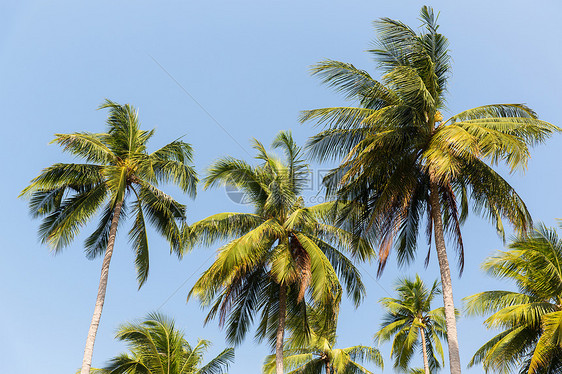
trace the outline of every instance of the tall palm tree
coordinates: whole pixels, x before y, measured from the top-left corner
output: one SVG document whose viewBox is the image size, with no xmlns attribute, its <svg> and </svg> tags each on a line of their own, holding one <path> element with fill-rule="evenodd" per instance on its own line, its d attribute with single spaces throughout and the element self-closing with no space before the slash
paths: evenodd
<svg viewBox="0 0 562 374">
<path fill-rule="evenodd" d="M 358 69 L 351 64 L 328 60 L 313 67 L 313 74 L 320 76 L 324 82 L 358 103 L 358 107 L 336 107 L 304 111 L 302 121 L 312 120 L 328 128 L 311 138 L 308 145 L 312 156 L 321 161 L 344 158 L 340 166 L 325 178 L 329 191 L 345 201 L 357 201 L 366 207 L 360 229 L 374 229 L 379 235 L 381 272 L 392 247 L 396 248 L 399 263 L 405 263 L 414 259 L 421 223 L 427 222 L 427 234 L 430 241 L 433 233 L 440 268 L 447 327 L 451 373 L 457 374 L 461 372 L 450 271 L 445 242 L 445 232 L 449 233 L 459 253 L 459 267 L 463 267 L 463 249 L 460 225 L 468 214 L 469 200 L 473 203 L 475 210 L 495 222 L 498 232 L 503 233 L 502 218 L 506 219 L 519 230 L 526 230 L 531 225 L 531 218 L 523 201 L 510 185 L 490 166 L 504 160 L 511 169 L 524 169 L 530 156 L 530 146 L 543 141 L 558 128 L 537 118 L 536 113 L 523 104 L 487 105 L 467 110 L 445 119 L 440 112 L 445 109 L 445 94 L 451 69 L 447 38 L 438 32 L 437 19 L 430 7 L 422 7 L 421 14 L 424 30 L 418 33 L 400 21 L 384 18 L 375 23 L 378 34 L 378 45 L 371 52 L 378 61 L 383 74 L 381 81 L 375 80 L 365 71 Z"/>
<path fill-rule="evenodd" d="M 130 354 L 125 353 L 115 357 L 102 369 L 95 370 L 100 374 L 220 374 L 225 373 L 230 363 L 234 362 L 234 352 L 233 348 L 226 349 L 202 367 L 203 355 L 210 345 L 210 341 L 200 339 L 195 346 L 190 345 L 182 332 L 176 329 L 173 321 L 160 314 L 154 313 L 149 315 L 142 323 L 125 324 L 119 327 L 116 338 L 127 343 L 130 348 Z"/>
<path fill-rule="evenodd" d="M 383 359 L 378 349 L 372 347 L 360 345 L 344 348 L 335 348 L 337 340 L 335 319 L 328 324 L 324 324 L 320 311 L 309 308 L 308 318 L 312 326 L 312 330 L 309 336 L 301 336 L 298 330 L 294 331 L 283 352 L 284 369 L 291 374 L 371 374 L 373 373 L 361 365 L 365 362 L 369 362 L 383 369 Z M 264 374 L 273 374 L 275 370 L 275 355 L 271 355 L 265 358 L 264 369 Z"/>
<path fill-rule="evenodd" d="M 185 207 L 157 188 L 158 184 L 172 182 L 194 198 L 196 191 L 197 177 L 192 165 L 192 150 L 190 145 L 180 140 L 173 141 L 152 153 L 147 153 L 147 142 L 154 135 L 154 130 L 149 131 L 141 130 L 137 111 L 130 105 L 121 105 L 107 100 L 99 109 L 109 109 L 106 133 L 93 133 L 81 132 L 69 134 L 56 134 L 53 142 L 63 147 L 64 151 L 83 159 L 85 163 L 57 163 L 43 170 L 19 196 L 30 197 L 30 209 L 33 217 L 44 217 L 39 229 L 40 241 L 49 245 L 56 254 L 71 243 L 82 227 L 100 211 L 97 229 L 85 240 L 85 251 L 88 258 L 94 258 L 104 254 L 97 298 L 84 352 L 81 374 L 88 374 L 90 370 L 94 344 L 105 298 L 109 267 L 119 224 L 125 214 L 134 216 L 134 221 L 128 233 L 134 250 L 139 289 L 147 279 L 149 268 L 149 256 L 145 217 L 160 234 L 170 242 L 172 251 L 181 256 L 181 233 L 177 222 L 185 219 Z"/>
<path fill-rule="evenodd" d="M 211 306 L 206 322 L 218 315 L 221 327 L 227 321 L 227 340 L 235 344 L 241 343 L 257 313 L 261 311 L 256 337 L 260 340 L 267 338 L 275 346 L 277 374 L 283 374 L 283 344 L 286 321 L 301 326 L 307 331 L 306 314 L 307 296 L 309 303 L 322 305 L 327 321 L 335 318 L 341 292 L 339 274 L 353 301 L 358 305 L 365 292 L 358 270 L 343 252 L 350 253 L 362 260 L 371 258 L 374 252 L 368 240 L 332 225 L 333 212 L 339 205 L 329 202 L 307 208 L 300 194 L 305 185 L 307 176 L 307 166 L 301 158 L 301 149 L 296 145 L 289 132 L 280 132 L 271 147 L 283 150 L 286 157 L 283 161 L 268 153 L 260 142 L 254 141 L 259 165 L 253 166 L 243 161 L 228 157 L 219 160 L 211 166 L 205 179 L 205 188 L 220 185 L 234 185 L 246 194 L 254 209 L 254 213 L 222 213 L 211 216 L 193 224 L 186 232 L 194 245 L 198 243 L 209 245 L 218 241 L 229 241 L 218 252 L 216 260 L 194 285 L 189 295 L 198 297 L 204 306 Z"/>
<path fill-rule="evenodd" d="M 494 255 L 485 260 L 482 266 L 487 273 L 497 278 L 515 281 L 518 291 L 487 291 L 464 298 L 467 314 L 489 315 L 484 324 L 490 329 L 498 329 L 503 330 L 487 342 L 477 351 L 471 361 L 470 366 L 481 363 L 486 371 L 505 373 L 517 371 L 521 373 L 538 374 L 562 373 L 562 241 L 554 230 L 541 226 L 527 236 L 523 236 L 510 243 L 508 251 L 499 251 Z"/>
<path fill-rule="evenodd" d="M 446 334 L 444 308 L 431 309 L 431 303 L 435 297 L 441 293 L 436 280 L 429 290 L 417 274 L 415 280 L 405 279 L 399 280 L 396 289 L 398 298 L 383 297 L 380 302 L 386 311 L 381 328 L 374 337 L 380 342 L 392 340 L 392 346 L 391 355 L 394 359 L 394 367 L 406 371 L 416 350 L 421 346 L 425 374 L 437 371 L 441 366 L 437 355 L 439 355 L 442 363 L 444 361 L 442 345 L 440 339 L 445 338 Z"/>
</svg>

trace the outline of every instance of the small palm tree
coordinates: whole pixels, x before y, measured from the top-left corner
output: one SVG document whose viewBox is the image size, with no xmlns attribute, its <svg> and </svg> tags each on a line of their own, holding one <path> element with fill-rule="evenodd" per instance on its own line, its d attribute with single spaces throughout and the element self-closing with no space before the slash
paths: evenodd
<svg viewBox="0 0 562 374">
<path fill-rule="evenodd" d="M 383 369 L 383 359 L 378 349 L 372 347 L 360 345 L 346 348 L 334 348 L 337 342 L 336 329 L 336 320 L 329 321 L 327 325 L 322 317 L 322 313 L 316 309 L 308 308 L 307 317 L 312 327 L 312 333 L 308 336 L 302 336 L 298 330 L 294 331 L 286 346 L 283 354 L 284 368 L 290 374 L 359 374 L 371 374 L 373 373 L 361 365 L 365 362 L 369 362 Z M 275 370 L 275 355 L 266 356 L 264 367 L 264 374 L 273 374 Z"/>
<path fill-rule="evenodd" d="M 562 241 L 553 229 L 541 226 L 527 236 L 523 236 L 510 243 L 508 251 L 501 251 L 485 260 L 482 266 L 485 271 L 494 277 L 515 281 L 518 291 L 487 291 L 473 295 L 464 299 L 467 314 L 489 315 L 484 324 L 490 329 L 501 329 L 502 331 L 483 345 L 474 355 L 469 365 L 471 366 L 482 363 L 485 370 L 501 373 L 514 372 L 533 374 L 553 374 L 562 372 Z"/>
<path fill-rule="evenodd" d="M 419 33 L 400 21 L 384 18 L 375 23 L 378 33 L 378 44 L 372 52 L 384 74 L 380 81 L 374 79 L 365 71 L 356 68 L 352 64 L 329 60 L 314 66 L 313 73 L 321 77 L 325 83 L 344 93 L 348 98 L 357 102 L 358 106 L 326 108 L 304 111 L 302 121 L 313 120 L 327 128 L 312 138 L 309 144 L 312 155 L 321 161 L 344 157 L 342 164 L 324 179 L 330 191 L 344 201 L 355 201 L 367 208 L 358 227 L 362 230 L 372 229 L 379 233 L 380 245 L 379 257 L 382 270 L 391 248 L 395 247 L 400 264 L 414 260 L 421 224 L 427 222 L 426 232 L 430 241 L 433 233 L 440 270 L 448 337 L 450 370 L 452 374 L 461 374 L 452 285 L 444 233 L 450 233 L 459 255 L 459 266 L 462 272 L 464 253 L 460 225 L 467 216 L 470 200 L 476 210 L 495 222 L 497 230 L 503 235 L 502 219 L 506 219 L 520 232 L 531 226 L 531 217 L 523 201 L 515 191 L 490 165 L 503 161 L 513 170 L 525 167 L 530 156 L 530 147 L 545 140 L 558 128 L 539 119 L 534 111 L 522 104 L 487 105 L 467 110 L 445 119 L 441 112 L 445 110 L 447 83 L 451 70 L 447 39 L 438 30 L 437 18 L 431 8 L 424 6 L 421 11 L 423 32 Z"/>
<path fill-rule="evenodd" d="M 417 274 L 415 280 L 405 279 L 399 280 L 396 290 L 398 294 L 398 298 L 382 298 L 380 302 L 387 312 L 383 318 L 382 329 L 374 336 L 380 342 L 392 340 L 392 346 L 391 355 L 394 359 L 394 367 L 406 371 L 416 350 L 421 346 L 425 374 L 438 370 L 441 366 L 439 361 L 444 362 L 442 345 L 440 339 L 445 339 L 446 334 L 444 308 L 431 309 L 431 303 L 435 297 L 441 293 L 436 280 L 429 290 Z"/>
<path fill-rule="evenodd" d="M 205 365 L 202 365 L 204 353 L 210 345 L 209 341 L 200 339 L 195 346 L 190 346 L 182 332 L 176 329 L 173 321 L 160 314 L 155 313 L 149 315 L 142 323 L 121 325 L 115 338 L 127 343 L 130 349 L 130 353 L 125 353 L 115 357 L 102 369 L 98 369 L 94 372 L 101 374 L 225 374 L 230 363 L 234 362 L 234 350 L 230 348 L 223 350 L 220 354 Z"/>
<path fill-rule="evenodd" d="M 30 198 L 30 209 L 33 217 L 44 217 L 38 231 L 41 241 L 49 245 L 55 253 L 69 245 L 84 225 L 101 211 L 97 228 L 85 241 L 85 250 L 88 258 L 94 258 L 104 254 L 97 298 L 85 348 L 81 374 L 88 374 L 90 370 L 94 344 L 106 294 L 109 267 L 119 224 L 126 213 L 134 218 L 129 235 L 136 257 L 137 280 L 140 288 L 147 279 L 149 268 L 148 242 L 145 216 L 161 235 L 170 242 L 172 250 L 181 255 L 181 235 L 178 222 L 185 219 L 185 207 L 157 188 L 159 183 L 172 182 L 194 198 L 196 191 L 197 177 L 192 165 L 192 150 L 190 145 L 180 140 L 173 141 L 152 153 L 147 153 L 147 142 L 154 135 L 154 130 L 148 131 L 140 130 L 137 111 L 130 105 L 121 105 L 107 100 L 99 109 L 109 109 L 106 133 L 88 133 L 56 134 L 53 142 L 62 146 L 66 152 L 86 160 L 81 164 L 58 163 L 43 170 L 20 195 Z"/>
<path fill-rule="evenodd" d="M 194 285 L 189 295 L 198 297 L 203 305 L 211 307 L 207 322 L 218 314 L 221 327 L 227 321 L 227 340 L 235 344 L 241 343 L 257 314 L 261 311 L 256 337 L 260 340 L 267 338 L 275 346 L 277 374 L 283 374 L 283 344 L 286 320 L 307 330 L 306 315 L 307 301 L 322 306 L 328 320 L 335 318 L 341 292 L 339 275 L 355 303 L 359 303 L 365 290 L 357 269 L 344 253 L 349 253 L 362 259 L 372 258 L 373 251 L 369 241 L 333 225 L 333 212 L 339 205 L 329 202 L 307 208 L 299 195 L 306 183 L 307 166 L 301 158 L 301 151 L 288 132 L 282 132 L 274 139 L 273 148 L 281 148 L 285 154 L 284 162 L 268 153 L 260 142 L 254 141 L 254 147 L 258 153 L 256 157 L 261 163 L 254 167 L 244 161 L 231 158 L 222 159 L 211 165 L 204 186 L 231 185 L 243 190 L 254 207 L 254 213 L 222 213 L 211 216 L 193 224 L 186 232 L 193 244 L 200 243 L 209 245 L 218 241 L 229 241 L 218 252 L 216 260 Z"/>
</svg>

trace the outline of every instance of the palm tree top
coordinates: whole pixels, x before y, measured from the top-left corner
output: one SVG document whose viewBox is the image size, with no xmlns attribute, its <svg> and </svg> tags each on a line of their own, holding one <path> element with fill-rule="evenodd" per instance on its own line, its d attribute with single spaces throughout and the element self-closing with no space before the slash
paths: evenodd
<svg viewBox="0 0 562 374">
<path fill-rule="evenodd" d="M 424 365 L 428 370 L 437 371 L 443 362 L 443 351 L 440 339 L 445 339 L 445 321 L 444 308 L 431 309 L 431 304 L 435 296 L 442 294 L 438 282 L 434 281 L 430 289 L 426 286 L 417 273 L 415 279 L 403 278 L 397 280 L 395 290 L 398 296 L 381 298 L 379 302 L 385 310 L 380 330 L 375 334 L 375 339 L 380 343 L 387 341 L 392 341 L 391 355 L 394 359 L 394 367 L 404 370 L 408 368 L 414 353 L 418 348 L 423 351 Z"/>
<path fill-rule="evenodd" d="M 414 316 L 420 317 L 431 310 L 431 304 L 435 296 L 441 295 L 438 281 L 434 281 L 430 289 L 428 289 L 420 276 L 416 274 L 415 279 L 405 278 L 399 278 L 396 282 L 396 286 L 395 290 L 397 294 L 397 298 L 387 297 L 381 298 L 379 301 L 383 306 L 393 313 L 408 313 Z"/>
<path fill-rule="evenodd" d="M 176 328 L 173 320 L 159 313 L 150 313 L 142 322 L 122 324 L 118 329 L 116 338 L 126 343 L 130 350 L 129 354 L 125 353 L 115 357 L 109 361 L 106 367 L 95 372 L 110 374 L 140 373 L 147 374 L 224 374 L 234 359 L 234 350 L 230 348 L 223 350 L 220 354 L 205 365 L 203 363 L 203 356 L 211 345 L 211 341 L 199 339 L 196 345 L 192 346 L 186 339 L 184 333 Z"/>
<path fill-rule="evenodd" d="M 203 305 L 211 308 L 206 321 L 218 316 L 220 326 L 227 324 L 227 340 L 237 344 L 242 341 L 254 319 L 253 315 L 261 311 L 256 336 L 258 340 L 267 339 L 271 342 L 277 341 L 277 330 L 287 316 L 287 324 L 298 323 L 308 331 L 306 320 L 301 319 L 308 303 L 322 306 L 327 318 L 334 318 L 344 287 L 354 303 L 359 304 L 364 296 L 365 290 L 358 270 L 348 254 L 360 260 L 371 259 L 374 254 L 369 238 L 354 234 L 337 224 L 334 212 L 344 204 L 329 202 L 307 207 L 304 198 L 299 195 L 306 182 L 307 165 L 302 157 L 302 151 L 293 140 L 290 132 L 281 132 L 275 138 L 271 146 L 284 152 L 282 157 L 273 156 L 260 142 L 254 140 L 257 165 L 229 157 L 220 159 L 210 166 L 204 180 L 206 188 L 224 185 L 235 186 L 245 193 L 255 210 L 251 213 L 228 212 L 216 214 L 194 223 L 184 230 L 185 242 L 192 246 L 200 244 L 211 245 L 217 242 L 227 243 L 217 250 L 216 260 L 195 284 L 189 295 L 196 296 Z"/>
<path fill-rule="evenodd" d="M 448 79 L 451 67 L 447 38 L 438 31 L 437 18 L 431 7 L 423 7 L 420 14 L 424 32 L 419 33 L 400 21 L 384 18 L 374 22 L 378 38 L 374 48 L 369 51 L 378 62 L 382 73 L 382 80 L 376 80 L 367 72 L 347 63 L 327 59 L 312 67 L 312 73 L 359 105 L 355 107 L 334 107 L 302 111 L 301 121 L 312 121 L 326 128 L 310 139 L 307 146 L 311 156 L 319 161 L 342 159 L 342 164 L 324 179 L 329 193 L 347 201 L 362 201 L 368 210 L 365 224 L 379 232 L 381 267 L 384 265 L 395 236 L 399 262 L 409 262 L 413 257 L 419 231 L 419 223 L 424 213 L 429 211 L 429 183 L 435 183 L 439 190 L 444 229 L 451 234 L 459 254 L 459 265 L 462 272 L 464 249 L 459 227 L 468 215 L 470 199 L 474 204 L 474 211 L 492 219 L 500 236 L 504 236 L 503 219 L 507 219 L 519 231 L 527 230 L 532 225 L 532 219 L 523 201 L 508 183 L 491 166 L 504 161 L 512 172 L 526 167 L 532 146 L 544 141 L 560 128 L 540 119 L 532 109 L 523 104 L 491 104 L 469 109 L 444 119 L 441 112 L 445 107 Z M 432 221 L 428 220 L 428 236 L 433 232 Z"/>
<path fill-rule="evenodd" d="M 253 139 L 253 147 L 256 151 L 255 159 L 261 163 L 257 166 L 253 166 L 244 161 L 229 157 L 222 158 L 213 164 L 208 170 L 204 182 L 205 188 L 214 187 L 221 185 L 232 185 L 242 189 L 256 209 L 256 213 L 271 217 L 275 217 L 279 215 L 286 216 L 291 208 L 304 205 L 300 195 L 308 180 L 309 169 L 303 158 L 303 151 L 294 141 L 289 131 L 281 131 L 275 138 L 272 144 L 272 149 L 281 149 L 286 157 L 282 159 L 268 152 L 260 141 Z"/>
<path fill-rule="evenodd" d="M 129 235 L 135 251 L 139 285 L 144 283 L 148 274 L 148 244 L 146 230 L 145 216 L 161 235 L 168 239 L 174 251 L 181 256 L 179 222 L 185 220 L 185 206 L 157 188 L 160 184 L 173 183 L 192 198 L 196 196 L 197 175 L 192 165 L 193 151 L 189 144 L 178 139 L 151 153 L 147 152 L 147 143 L 154 134 L 154 130 L 141 130 L 137 110 L 129 104 L 121 105 L 107 99 L 99 108 L 109 110 L 105 133 L 78 132 L 67 134 L 56 134 L 52 142 L 61 146 L 64 151 L 85 161 L 84 163 L 58 163 L 46 168 L 21 192 L 20 197 L 28 198 L 32 216 L 44 218 L 38 232 L 41 242 L 47 244 L 56 252 L 69 245 L 83 226 L 101 210 L 101 215 L 97 228 L 85 241 L 85 253 L 90 259 L 105 253 L 108 241 L 111 222 L 117 205 L 121 206 L 122 217 L 129 215 L 135 217 Z"/>
</svg>

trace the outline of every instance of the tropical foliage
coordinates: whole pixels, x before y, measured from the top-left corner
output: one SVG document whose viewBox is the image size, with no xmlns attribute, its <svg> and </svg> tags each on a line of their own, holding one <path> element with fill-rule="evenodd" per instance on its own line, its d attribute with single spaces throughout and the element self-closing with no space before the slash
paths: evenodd
<svg viewBox="0 0 562 374">
<path fill-rule="evenodd" d="M 385 297 L 379 301 L 386 311 L 381 328 L 375 336 L 379 343 L 392 340 L 392 346 L 391 355 L 394 360 L 394 367 L 398 369 L 407 370 L 416 351 L 421 348 L 425 374 L 434 373 L 439 369 L 444 361 L 442 345 L 440 339 L 444 339 L 446 334 L 444 308 L 431 309 L 431 304 L 435 296 L 441 293 L 436 280 L 429 290 L 417 274 L 415 280 L 405 279 L 399 280 L 396 288 L 397 298 Z"/>
<path fill-rule="evenodd" d="M 190 345 L 182 332 L 175 327 L 174 321 L 160 314 L 154 313 L 148 315 L 144 322 L 125 324 L 119 327 L 116 338 L 127 343 L 130 349 L 130 353 L 124 353 L 111 359 L 103 369 L 95 370 L 100 374 L 222 374 L 227 372 L 228 367 L 234 360 L 234 350 L 230 348 L 224 350 L 217 356 L 203 366 L 203 356 L 210 346 L 210 342 L 206 340 L 199 340 L 195 346 Z"/>
<path fill-rule="evenodd" d="M 486 328 L 503 330 L 487 342 L 479 349 L 471 360 L 470 365 L 482 364 L 485 370 L 501 373 L 518 372 L 532 374 L 553 374 L 562 372 L 562 241 L 553 229 L 541 226 L 527 236 L 522 236 L 510 243 L 509 250 L 499 252 L 485 260 L 482 266 L 493 277 L 511 280 L 516 284 L 517 291 L 487 291 L 465 298 L 467 314 L 489 315 L 485 322 Z"/>
<path fill-rule="evenodd" d="M 378 367 L 383 368 L 383 359 L 378 349 L 368 346 L 358 345 L 346 348 L 336 348 L 337 339 L 336 332 L 336 321 L 327 325 L 322 319 L 322 313 L 309 308 L 308 317 L 312 327 L 311 335 L 306 337 L 299 336 L 299 332 L 295 330 L 287 343 L 283 355 L 285 371 L 291 374 L 371 374 L 373 373 L 363 366 L 364 363 L 371 363 Z M 275 370 L 275 355 L 270 355 L 265 359 L 264 374 L 273 374 Z"/>
<path fill-rule="evenodd" d="M 313 74 L 354 102 L 356 106 L 323 108 L 303 112 L 301 121 L 314 121 L 326 128 L 311 139 L 308 145 L 312 156 L 321 161 L 343 158 L 342 163 L 324 179 L 329 191 L 343 201 L 356 201 L 366 208 L 360 222 L 354 226 L 359 230 L 371 229 L 378 233 L 381 271 L 392 248 L 396 250 L 399 263 L 407 263 L 415 258 L 420 230 L 425 231 L 430 242 L 433 234 L 441 273 L 448 339 L 451 373 L 457 374 L 461 371 L 449 264 L 445 244 L 445 233 L 449 234 L 456 247 L 461 272 L 463 267 L 464 251 L 460 226 L 467 216 L 470 201 L 476 211 L 494 222 L 498 231 L 503 235 L 503 220 L 507 219 L 519 232 L 530 228 L 531 218 L 525 204 L 512 186 L 491 167 L 504 161 L 511 171 L 524 168 L 530 156 L 530 147 L 543 141 L 558 128 L 539 119 L 533 110 L 522 104 L 505 104 L 487 105 L 467 110 L 444 119 L 447 85 L 451 69 L 447 38 L 440 33 L 436 15 L 431 8 L 424 6 L 421 11 L 422 33 L 417 32 L 402 22 L 386 18 L 375 22 L 378 38 L 376 45 L 370 52 L 377 61 L 383 74 L 380 81 L 349 63 L 327 60 L 313 67 Z"/>
<path fill-rule="evenodd" d="M 227 324 L 226 334 L 228 341 L 237 344 L 242 341 L 254 319 L 258 318 L 257 340 L 267 339 L 275 345 L 277 360 L 277 373 L 283 373 L 282 354 L 286 322 L 303 330 L 306 335 L 309 331 L 306 315 L 307 303 L 316 305 L 324 312 L 327 323 L 336 318 L 342 288 L 340 279 L 356 306 L 361 301 L 365 291 L 359 272 L 346 253 L 365 261 L 374 255 L 369 240 L 333 225 L 333 211 L 338 205 L 330 202 L 307 207 L 300 194 L 307 181 L 307 166 L 302 158 L 302 152 L 288 132 L 281 132 L 272 143 L 273 149 L 282 149 L 284 161 L 267 152 L 261 143 L 253 141 L 259 165 L 253 166 L 244 161 L 231 158 L 220 159 L 211 166 L 205 179 L 205 188 L 221 185 L 231 185 L 243 191 L 254 208 L 254 213 L 222 213 L 211 216 L 193 224 L 184 233 L 193 245 L 229 241 L 218 252 L 216 260 L 194 285 L 190 293 L 211 309 L 207 321 L 218 315 L 220 325 Z"/>
<path fill-rule="evenodd" d="M 39 229 L 39 238 L 56 253 L 70 244 L 84 225 L 96 216 L 99 220 L 96 229 L 85 241 L 86 256 L 91 259 L 104 255 L 97 299 L 85 349 L 81 374 L 89 374 L 95 338 L 105 298 L 109 268 L 118 227 L 125 216 L 133 216 L 134 220 L 128 233 L 135 253 L 135 262 L 139 287 L 146 281 L 149 270 L 149 258 L 147 229 L 147 220 L 171 245 L 171 250 L 181 256 L 181 235 L 179 223 L 185 219 L 185 206 L 156 187 L 161 183 L 173 183 L 193 198 L 196 192 L 197 177 L 192 165 L 192 150 L 190 145 L 180 140 L 174 141 L 151 153 L 147 153 L 147 143 L 154 134 L 154 130 L 149 131 L 141 130 L 137 112 L 131 105 L 119 105 L 108 100 L 99 109 L 109 109 L 106 133 L 95 133 L 81 132 L 69 134 L 56 134 L 53 142 L 63 147 L 64 151 L 83 159 L 86 163 L 57 163 L 43 170 L 20 195 L 29 198 L 30 211 L 34 217 L 44 217 Z"/>
<path fill-rule="evenodd" d="M 452 66 L 447 37 L 440 33 L 437 14 L 426 5 L 420 11 L 421 26 L 416 30 L 400 21 L 384 17 L 374 23 L 377 39 L 369 52 L 376 61 L 380 78 L 343 61 L 325 60 L 312 67 L 312 74 L 352 104 L 302 111 L 300 120 L 321 127 L 302 150 L 288 130 L 278 133 L 269 150 L 254 138 L 255 157 L 251 162 L 223 156 L 207 169 L 203 188 L 226 187 L 229 196 L 245 206 L 238 212 L 218 213 L 188 225 L 184 205 L 160 189 L 170 183 L 194 199 L 198 180 L 191 146 L 179 138 L 151 153 L 147 148 L 155 130 L 142 130 L 136 108 L 107 100 L 98 108 L 108 111 L 105 133 L 56 134 L 53 142 L 80 162 L 57 163 L 42 170 L 18 196 L 27 199 L 32 217 L 42 219 L 38 231 L 40 241 L 56 254 L 71 245 L 89 221 L 97 222 L 84 244 L 87 259 L 103 258 L 97 296 L 84 351 L 80 374 L 225 374 L 234 359 L 234 349 L 230 347 L 205 364 L 203 358 L 211 343 L 202 339 L 192 346 L 171 319 L 155 312 L 142 321 L 120 325 L 117 336 L 130 350 L 111 359 L 104 368 L 91 368 L 94 345 L 105 300 L 111 262 L 117 235 L 129 217 L 128 239 L 132 246 L 139 290 L 147 282 L 150 266 L 148 238 L 150 227 L 162 236 L 178 259 L 197 246 L 218 246 L 213 264 L 201 275 L 188 294 L 208 310 L 205 323 L 217 318 L 229 344 L 239 345 L 254 327 L 257 342 L 266 341 L 274 351 L 263 363 L 264 374 L 373 374 L 371 367 L 383 369 L 383 357 L 377 348 L 361 345 L 339 349 L 336 335 L 340 305 L 345 292 L 356 308 L 367 294 L 357 264 L 377 258 L 379 277 L 394 252 L 399 267 L 415 261 L 419 247 L 427 248 L 426 267 L 435 248 L 441 279 L 427 287 L 419 276 L 398 280 L 395 297 L 380 298 L 385 314 L 375 340 L 379 343 L 392 342 L 391 358 L 397 373 L 433 374 L 445 366 L 442 339 L 447 339 L 450 374 L 462 373 L 447 244 L 456 252 L 459 274 L 463 273 L 465 253 L 461 228 L 471 211 L 489 220 L 504 241 L 506 223 L 516 232 L 508 248 L 486 259 L 482 268 L 493 277 L 514 282 L 514 290 L 486 291 L 464 298 L 466 314 L 485 316 L 484 326 L 499 332 L 475 353 L 468 366 L 482 365 L 485 372 L 529 374 L 562 374 L 562 241 L 554 230 L 542 225 L 534 229 L 527 205 L 498 170 L 525 171 L 534 147 L 562 129 L 540 119 L 535 111 L 523 103 L 482 105 L 450 116 L 446 104 Z M 310 207 L 303 196 L 310 181 L 310 170 L 304 155 L 305 149 L 313 161 L 336 163 L 323 180 L 327 201 Z M 424 369 L 410 367 L 419 355 L 423 360 Z M 431 308 L 436 296 L 443 296 L 443 307 Z"/>
</svg>

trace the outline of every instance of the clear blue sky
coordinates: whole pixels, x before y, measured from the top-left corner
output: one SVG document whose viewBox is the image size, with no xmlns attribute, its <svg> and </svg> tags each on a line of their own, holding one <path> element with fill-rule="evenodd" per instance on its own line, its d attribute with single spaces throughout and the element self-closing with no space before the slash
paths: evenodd
<svg viewBox="0 0 562 374">
<path fill-rule="evenodd" d="M 416 1 L 153 1 L 86 1 L 6 1 L 0 4 L 0 106 L 2 175 L 0 289 L 2 297 L 0 312 L 0 358 L 3 373 L 73 373 L 79 367 L 98 285 L 101 260 L 88 261 L 82 251 L 83 236 L 57 257 L 37 241 L 38 221 L 31 220 L 25 202 L 16 198 L 23 187 L 47 165 L 71 159 L 50 143 L 54 134 L 78 131 L 103 132 L 106 113 L 94 109 L 106 98 L 138 106 L 143 127 L 157 130 L 152 144 L 155 148 L 182 135 L 194 146 L 198 171 L 223 154 L 248 159 L 249 139 L 255 137 L 267 144 L 280 129 L 291 129 L 301 145 L 315 130 L 309 125 L 297 124 L 299 110 L 343 104 L 343 100 L 309 75 L 308 66 L 325 58 L 350 62 L 378 76 L 366 51 L 374 37 L 371 21 L 382 16 L 399 19 L 415 27 L 422 2 Z M 559 17 L 562 7 L 557 1 L 484 1 L 430 1 L 441 14 L 441 30 L 450 40 L 454 64 L 448 105 L 451 113 L 482 104 L 524 102 L 536 110 L 541 118 L 561 126 L 560 108 L 562 83 Z M 225 347 L 224 335 L 214 322 L 203 327 L 204 313 L 194 300 L 186 304 L 186 295 L 215 249 L 197 249 L 179 262 L 159 237 L 151 235 L 151 272 L 147 284 L 137 292 L 132 254 L 125 237 L 119 237 L 110 271 L 108 293 L 94 353 L 94 367 L 125 349 L 113 337 L 117 325 L 158 309 L 174 317 L 193 342 L 198 336 L 214 341 L 213 354 Z M 422 265 L 426 248 L 421 248 L 417 263 L 399 270 L 392 261 L 380 281 L 374 282 L 375 267 L 365 267 L 364 277 L 368 292 L 367 301 L 356 311 L 347 301 L 341 311 L 339 331 L 341 345 L 371 344 L 382 311 L 376 301 L 390 291 L 397 275 L 420 273 L 427 283 L 439 277 L 435 257 L 427 270 Z M 526 174 L 518 173 L 508 177 L 526 201 L 536 221 L 554 225 L 554 219 L 562 216 L 560 186 L 561 136 L 557 136 L 535 150 Z M 466 251 L 466 271 L 460 280 L 454 271 L 455 301 L 461 307 L 461 298 L 482 290 L 510 285 L 489 279 L 478 268 L 483 258 L 504 245 L 486 220 L 473 216 L 463 228 Z M 195 201 L 186 201 L 190 222 L 218 212 L 246 209 L 229 201 L 224 190 L 201 191 Z M 463 364 L 491 334 L 482 328 L 480 319 L 463 317 L 458 323 Z M 237 349 L 232 374 L 257 373 L 268 349 L 249 338 Z M 205 111 L 160 68 L 152 56 L 192 95 Z M 384 372 L 392 372 L 387 347 L 382 347 L 388 365 Z M 464 372 L 481 373 L 479 366 Z M 206 112 L 225 128 L 224 132 Z"/>
</svg>

